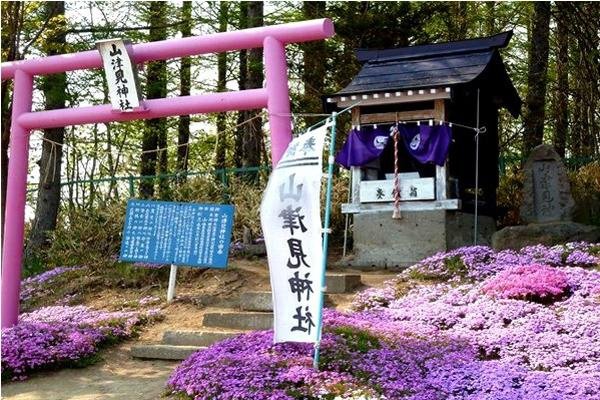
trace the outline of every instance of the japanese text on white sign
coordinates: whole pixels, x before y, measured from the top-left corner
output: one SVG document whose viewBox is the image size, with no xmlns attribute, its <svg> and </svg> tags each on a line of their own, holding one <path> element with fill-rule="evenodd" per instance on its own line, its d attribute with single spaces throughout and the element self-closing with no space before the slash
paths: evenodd
<svg viewBox="0 0 600 400">
<path fill-rule="evenodd" d="M 319 314 L 319 298 L 322 285 L 322 260 L 323 254 L 321 234 L 320 195 L 322 168 L 322 157 L 324 141 L 328 127 L 322 127 L 298 137 L 290 143 L 286 152 L 271 175 L 261 205 L 261 222 L 267 250 L 274 306 L 274 342 L 316 342 L 318 335 L 316 327 Z"/>
<path fill-rule="evenodd" d="M 140 105 L 135 67 L 127 50 L 126 43 L 122 40 L 117 39 L 97 42 L 97 47 L 102 57 L 105 75 L 107 82 L 112 108 L 116 110 L 125 111 L 132 111 Z"/>
</svg>

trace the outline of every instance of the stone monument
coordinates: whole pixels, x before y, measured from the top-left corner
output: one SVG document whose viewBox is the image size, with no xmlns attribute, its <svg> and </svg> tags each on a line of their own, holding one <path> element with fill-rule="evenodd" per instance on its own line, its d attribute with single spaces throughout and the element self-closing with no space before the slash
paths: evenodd
<svg viewBox="0 0 600 400">
<path fill-rule="evenodd" d="M 593 242 L 600 241 L 600 228 L 577 223 L 572 221 L 575 204 L 571 194 L 567 171 L 561 159 L 552 146 L 545 144 L 535 147 L 524 166 L 523 201 L 520 210 L 521 217 L 528 225 L 507 227 L 495 233 L 492 237 L 492 246 L 497 249 L 512 248 L 517 249 L 524 246 L 541 243 L 549 245 L 582 240 Z"/>
<path fill-rule="evenodd" d="M 535 147 L 524 166 L 524 194 L 520 212 L 521 218 L 528 223 L 540 223 L 562 221 L 571 221 L 575 205 L 571 193 L 566 169 L 560 157 L 551 145 L 543 144 Z"/>
</svg>

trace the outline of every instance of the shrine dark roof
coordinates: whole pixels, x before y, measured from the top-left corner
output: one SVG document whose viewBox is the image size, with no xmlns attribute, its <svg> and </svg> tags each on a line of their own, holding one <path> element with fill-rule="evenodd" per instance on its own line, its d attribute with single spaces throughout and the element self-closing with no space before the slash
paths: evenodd
<svg viewBox="0 0 600 400">
<path fill-rule="evenodd" d="M 358 49 L 356 53 L 358 60 L 363 64 L 362 69 L 346 87 L 337 93 L 337 95 L 350 95 L 424 88 L 445 87 L 473 83 L 491 88 L 502 100 L 501 105 L 505 107 L 515 116 L 519 114 L 521 101 L 508 75 L 498 50 L 506 46 L 512 36 L 512 30 L 492 36 L 468 40 L 381 50 Z"/>
</svg>

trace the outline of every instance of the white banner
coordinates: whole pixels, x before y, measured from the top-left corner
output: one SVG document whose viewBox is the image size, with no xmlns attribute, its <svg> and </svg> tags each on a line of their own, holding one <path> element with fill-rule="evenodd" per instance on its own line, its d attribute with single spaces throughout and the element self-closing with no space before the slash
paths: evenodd
<svg viewBox="0 0 600 400">
<path fill-rule="evenodd" d="M 103 61 L 104 71 L 107 82 L 111 104 L 113 109 L 123 111 L 131 111 L 140 106 L 137 79 L 137 72 L 128 52 L 126 43 L 120 39 L 111 39 L 97 42 L 96 45 L 101 55 Z"/>
<path fill-rule="evenodd" d="M 317 329 L 319 314 L 319 297 L 322 286 L 322 230 L 320 196 L 323 146 L 328 127 L 324 126 L 293 139 L 286 152 L 271 175 L 261 203 L 261 223 L 266 245 L 273 297 L 274 317 L 274 342 L 317 342 Z"/>
</svg>

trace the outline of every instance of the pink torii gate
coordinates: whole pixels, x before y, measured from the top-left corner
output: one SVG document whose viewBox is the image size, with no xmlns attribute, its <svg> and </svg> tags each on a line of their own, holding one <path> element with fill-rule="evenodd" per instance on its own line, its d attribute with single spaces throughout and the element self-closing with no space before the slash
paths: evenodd
<svg viewBox="0 0 600 400">
<path fill-rule="evenodd" d="M 10 143 L 10 161 L 8 171 L 5 226 L 2 261 L 1 304 L 1 328 L 13 326 L 18 320 L 24 236 L 24 219 L 28 165 L 29 135 L 31 130 L 83 124 L 146 119 L 191 114 L 267 108 L 271 133 L 272 163 L 276 165 L 292 138 L 285 44 L 320 40 L 333 36 L 334 28 L 330 19 L 320 19 L 207 35 L 139 44 L 133 46 L 132 59 L 136 64 L 157 60 L 260 47 L 264 48 L 266 88 L 149 100 L 143 101 L 144 111 L 122 112 L 113 110 L 110 104 L 95 106 L 32 112 L 33 77 L 81 69 L 102 68 L 102 60 L 99 52 L 95 50 L 6 63 L 1 63 L 1 80 L 14 78 L 14 88 Z"/>
</svg>

